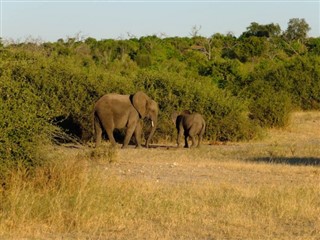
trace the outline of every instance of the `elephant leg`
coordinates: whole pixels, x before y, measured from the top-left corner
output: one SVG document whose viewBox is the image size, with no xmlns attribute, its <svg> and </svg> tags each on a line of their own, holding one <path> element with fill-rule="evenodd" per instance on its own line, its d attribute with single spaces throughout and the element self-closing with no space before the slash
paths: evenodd
<svg viewBox="0 0 320 240">
<path fill-rule="evenodd" d="M 180 147 L 180 134 L 178 132 L 177 137 L 177 141 L 176 139 L 177 147 Z"/>
<path fill-rule="evenodd" d="M 135 121 L 134 123 L 130 123 L 127 127 L 126 133 L 124 141 L 122 148 L 124 148 L 128 147 L 129 143 L 130 140 L 136 128 L 137 123 Z"/>
<path fill-rule="evenodd" d="M 134 133 L 136 140 L 136 146 L 137 148 L 141 148 L 141 135 L 142 127 L 140 122 L 138 122 L 138 123 L 134 132 Z"/>
<path fill-rule="evenodd" d="M 202 139 L 202 134 L 199 134 L 198 137 L 198 143 L 197 147 L 200 147 Z"/>
<path fill-rule="evenodd" d="M 196 142 L 195 135 L 191 135 L 193 136 L 190 136 L 192 140 L 192 143 L 191 148 L 195 147 L 196 146 Z"/>
<path fill-rule="evenodd" d="M 180 125 L 178 129 L 176 130 L 178 130 L 177 139 L 177 146 L 180 147 L 180 139 L 182 138 L 184 131 L 182 125 Z"/>
<path fill-rule="evenodd" d="M 184 148 L 189 148 L 188 141 L 188 136 L 186 133 L 184 137 L 185 143 Z"/>
<path fill-rule="evenodd" d="M 111 143 L 112 146 L 116 146 L 116 142 L 113 135 L 113 129 L 107 129 L 106 131 L 109 139 Z"/>
<path fill-rule="evenodd" d="M 100 123 L 98 119 L 95 119 L 94 123 L 95 137 L 94 135 L 95 139 L 95 147 L 98 147 L 101 143 L 102 133 L 102 129 Z"/>
<path fill-rule="evenodd" d="M 201 130 L 199 134 L 198 147 L 200 147 L 203 137 L 205 130 L 205 123 L 204 121 L 201 127 Z"/>
<path fill-rule="evenodd" d="M 104 128 L 105 129 L 108 136 L 109 140 L 113 146 L 116 146 L 116 142 L 113 135 L 114 127 L 113 129 L 113 124 L 111 122 L 105 123 L 107 122 L 103 122 L 102 124 Z"/>
<path fill-rule="evenodd" d="M 134 129 L 132 128 L 127 128 L 125 137 L 124 142 L 122 148 L 127 148 L 129 144 L 129 142 L 134 132 Z"/>
</svg>

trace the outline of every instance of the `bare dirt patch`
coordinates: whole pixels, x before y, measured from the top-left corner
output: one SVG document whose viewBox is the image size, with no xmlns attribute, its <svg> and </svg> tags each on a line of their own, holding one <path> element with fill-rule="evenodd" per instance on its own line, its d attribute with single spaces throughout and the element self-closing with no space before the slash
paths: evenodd
<svg viewBox="0 0 320 240">
<path fill-rule="evenodd" d="M 149 149 L 136 149 L 132 147 L 125 149 L 116 149 L 115 162 L 111 163 L 102 162 L 97 165 L 108 176 L 113 176 L 119 179 L 134 179 L 138 181 L 148 181 L 166 184 L 200 184 L 204 183 L 242 185 L 270 185 L 281 181 L 282 185 L 291 184 L 308 184 L 309 182 L 320 181 L 320 112 L 298 112 L 292 114 L 290 125 L 284 129 L 270 129 L 263 140 L 243 143 L 228 143 L 221 145 L 210 145 L 206 143 L 199 149 L 191 149 L 177 148 L 172 144 L 155 144 Z M 61 151 L 67 154 L 92 151 L 84 146 L 79 148 L 71 148 Z M 109 143 L 105 143 L 106 148 Z"/>
<path fill-rule="evenodd" d="M 147 150 L 130 150 L 137 152 L 135 153 L 119 150 L 119 162 L 101 166 L 105 171 L 107 175 L 111 175 L 123 179 L 133 179 L 163 183 L 178 184 L 182 183 L 201 184 L 204 182 L 215 184 L 250 185 L 268 185 L 280 181 L 284 184 L 306 184 L 313 181 L 319 180 L 320 169 L 312 167 L 306 167 L 292 168 L 292 166 L 281 163 L 281 167 L 275 164 L 262 163 L 252 162 L 250 157 L 246 157 L 250 154 L 250 149 L 255 148 L 253 144 L 247 145 L 241 144 L 237 146 L 226 146 L 221 149 L 217 147 L 207 146 L 200 150 L 175 150 L 177 151 L 159 149 Z M 270 159 L 267 155 L 266 157 L 256 157 L 256 159 Z M 233 152 L 233 157 L 228 155 Z M 288 168 L 293 169 L 288 172 Z M 247 151 L 246 155 L 242 154 Z"/>
</svg>

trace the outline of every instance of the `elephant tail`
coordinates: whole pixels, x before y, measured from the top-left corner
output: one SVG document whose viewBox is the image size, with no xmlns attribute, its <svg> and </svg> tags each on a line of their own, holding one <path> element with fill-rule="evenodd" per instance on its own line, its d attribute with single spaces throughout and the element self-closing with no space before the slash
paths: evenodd
<svg viewBox="0 0 320 240">
<path fill-rule="evenodd" d="M 99 117 L 98 116 L 96 111 L 94 111 L 92 115 L 92 136 L 95 136 L 95 134 L 98 129 L 98 128 L 102 128 L 101 122 Z"/>
<path fill-rule="evenodd" d="M 94 136 L 95 128 L 96 114 L 95 110 L 92 114 L 91 119 L 92 126 L 91 130 L 92 132 L 91 131 L 92 135 L 93 136 Z"/>
</svg>

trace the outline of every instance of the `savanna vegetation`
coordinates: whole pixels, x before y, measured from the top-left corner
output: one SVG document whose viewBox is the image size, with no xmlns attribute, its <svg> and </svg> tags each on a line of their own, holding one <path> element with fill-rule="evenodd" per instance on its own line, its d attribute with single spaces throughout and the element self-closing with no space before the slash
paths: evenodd
<svg viewBox="0 0 320 240">
<path fill-rule="evenodd" d="M 118 149 L 106 144 L 100 149 L 82 147 L 48 146 L 42 149 L 46 154 L 47 164 L 35 168 L 31 176 L 24 167 L 8 173 L 6 190 L 0 193 L 0 238 L 5 239 L 162 239 L 235 239 L 318 240 L 320 235 L 320 168 L 320 138 L 319 134 L 320 112 L 299 112 L 292 114 L 288 126 L 284 129 L 273 129 L 266 131 L 267 137 L 262 140 L 211 146 L 205 143 L 201 149 L 187 149 L 172 147 Z"/>
<path fill-rule="evenodd" d="M 106 217 L 95 213 L 95 208 L 85 216 L 80 214 L 84 208 L 96 205 L 96 202 L 86 202 L 86 197 L 70 195 L 68 188 L 82 187 L 89 191 L 103 190 L 96 183 L 101 181 L 100 174 L 92 179 L 86 168 L 89 163 L 81 158 L 80 165 L 61 160 L 61 165 L 51 165 L 49 144 L 64 141 L 75 141 L 84 143 L 92 139 L 92 112 L 94 102 L 103 94 L 113 92 L 128 94 L 141 90 L 158 102 L 160 109 L 158 129 L 154 138 L 155 142 L 173 141 L 175 130 L 170 116 L 173 112 L 186 109 L 203 113 L 207 123 L 205 138 L 210 141 L 235 142 L 254 139 L 261 135 L 261 130 L 269 128 L 281 128 L 287 125 L 292 110 L 320 110 L 320 38 L 310 38 L 307 34 L 310 29 L 304 19 L 289 19 L 287 30 L 282 30 L 278 24 L 263 25 L 253 22 L 240 37 L 236 37 L 231 34 L 215 34 L 210 37 L 204 37 L 198 34 L 198 28 L 194 28 L 190 37 L 171 37 L 149 36 L 138 38 L 97 40 L 93 38 L 74 38 L 60 39 L 55 42 L 35 42 L 9 43 L 3 40 L 0 43 L 0 153 L 1 204 L 0 219 L 15 219 L 5 217 L 14 214 L 27 221 L 35 211 L 39 213 L 39 222 L 46 218 L 46 225 L 49 229 L 51 221 L 58 221 L 61 225 L 44 231 L 68 232 L 86 228 L 82 223 L 98 221 Z M 141 206 L 135 206 L 132 211 L 140 212 L 144 198 L 153 196 L 149 210 L 155 217 L 159 212 L 152 212 L 152 206 L 161 206 L 161 212 L 169 212 L 175 206 L 179 216 L 187 216 L 190 221 L 199 209 L 188 209 L 183 205 L 173 205 L 175 189 L 166 189 L 164 195 L 172 197 L 162 204 L 154 193 L 163 190 L 141 187 L 146 191 L 136 196 L 135 187 L 125 183 L 122 187 L 125 195 L 140 202 Z M 279 201 L 291 194 L 311 196 L 306 202 L 315 201 L 314 188 L 305 190 L 297 188 L 295 192 L 288 193 L 285 189 L 277 188 L 265 191 L 262 187 L 259 195 L 251 194 L 249 189 L 236 191 L 231 194 L 235 199 L 241 197 L 246 201 L 248 196 L 254 205 L 274 197 L 272 194 L 285 190 L 279 196 Z M 40 197 L 44 189 L 48 197 L 40 200 L 38 206 L 28 212 L 18 206 L 22 200 Z M 213 199 L 202 191 L 195 200 L 187 199 L 187 203 L 205 197 L 207 203 L 222 204 L 224 196 L 230 193 L 228 185 L 218 200 Z M 107 201 L 118 201 L 119 192 L 110 179 L 109 193 L 103 192 L 95 201 L 102 201 L 103 194 L 111 194 Z M 51 214 L 56 210 L 49 198 L 58 194 L 65 194 L 55 204 L 64 203 L 58 217 Z M 109 149 L 104 153 L 93 151 L 85 157 L 94 158 L 101 155 L 111 161 L 115 153 Z M 286 214 L 275 207 L 269 214 L 280 217 Z M 124 212 L 130 224 L 134 226 L 133 212 Z M 105 224 L 117 224 L 119 216 L 113 215 Z M 167 219 L 158 219 L 165 229 L 171 218 L 170 213 Z M 70 166 L 77 167 L 69 173 L 59 171 Z M 6 222 L 1 228 L 14 228 L 14 223 Z M 189 188 L 182 188 L 186 195 L 190 194 Z M 216 193 L 217 189 L 208 186 L 208 190 Z M 64 215 L 71 205 L 73 212 Z M 108 213 L 109 202 L 103 202 Z M 304 212 L 302 216 L 308 218 L 310 212 Z M 272 218 L 265 218 L 266 223 Z M 122 231 L 114 228 L 113 232 Z M 32 180 L 25 183 L 26 178 Z M 89 223 L 88 230 L 93 227 Z M 77 217 L 80 221 L 73 222 Z"/>
<path fill-rule="evenodd" d="M 142 89 L 159 104 L 161 110 L 158 130 L 154 140 L 171 139 L 175 129 L 169 117 L 173 111 L 187 109 L 200 112 L 204 115 L 207 122 L 206 138 L 211 140 L 228 141 L 248 140 L 257 136 L 259 129 L 267 127 L 282 127 L 286 125 L 289 113 L 294 109 L 312 110 L 320 109 L 320 38 L 308 38 L 307 34 L 310 29 L 304 19 L 291 19 L 286 30 L 282 31 L 277 23 L 264 25 L 253 22 L 241 36 L 215 34 L 208 38 L 199 35 L 196 27 L 192 29 L 192 37 L 173 37 L 163 38 L 155 36 L 149 36 L 124 40 L 97 40 L 89 37 L 85 39 L 76 38 L 60 39 L 56 42 L 35 43 L 31 42 L 4 44 L 0 45 L 1 114 L 0 118 L 1 142 L 0 149 L 1 167 L 8 165 L 26 164 L 30 166 L 37 165 L 37 143 L 72 136 L 84 140 L 90 139 L 92 132 L 92 108 L 95 101 L 105 93 L 114 92 L 125 94 L 130 94 Z M 61 127 L 66 134 L 62 134 L 57 125 Z"/>
</svg>

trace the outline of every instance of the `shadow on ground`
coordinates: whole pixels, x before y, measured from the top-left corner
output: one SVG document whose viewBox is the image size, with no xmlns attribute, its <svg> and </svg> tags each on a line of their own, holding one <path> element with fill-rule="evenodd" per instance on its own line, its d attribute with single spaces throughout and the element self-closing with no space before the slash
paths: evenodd
<svg viewBox="0 0 320 240">
<path fill-rule="evenodd" d="M 170 150 L 178 150 L 179 148 L 175 145 L 171 145 L 155 144 L 151 144 L 150 143 L 149 148 L 154 149 Z M 145 147 L 145 145 L 142 146 Z M 182 149 L 181 147 L 180 149 Z"/>
<path fill-rule="evenodd" d="M 249 159 L 249 161 L 258 162 L 270 163 L 281 164 L 295 165 L 316 166 L 320 166 L 320 158 L 312 157 L 255 157 L 257 158 L 253 158 Z"/>
</svg>

